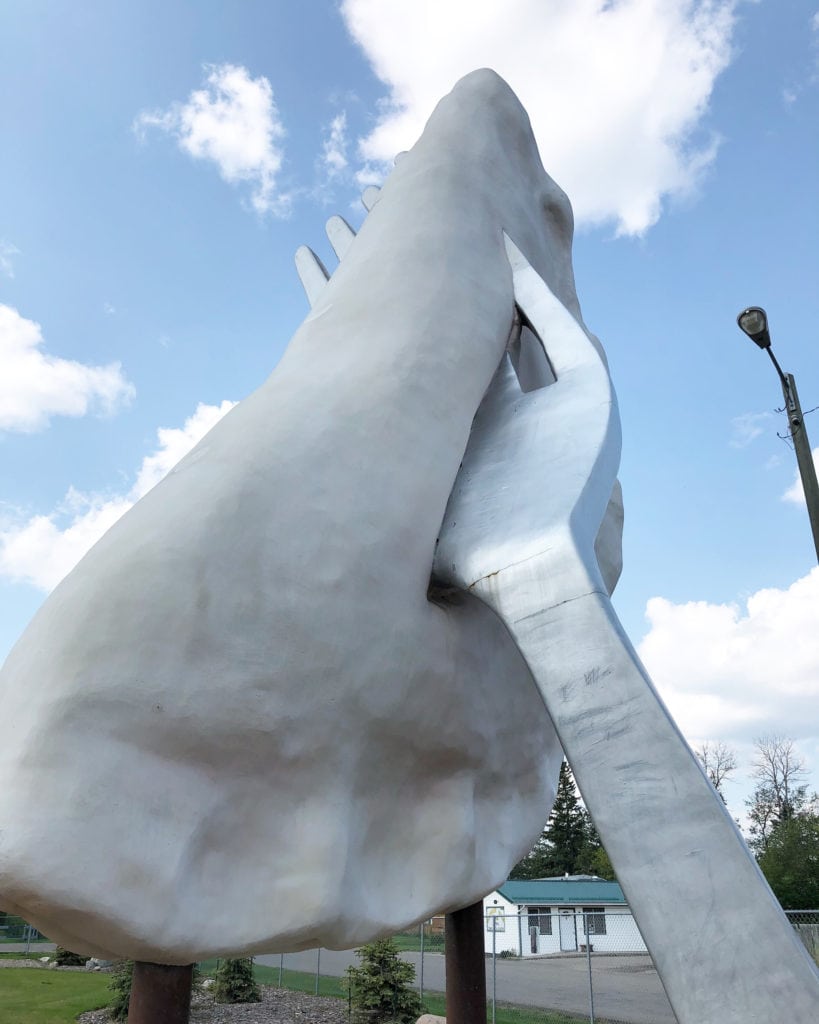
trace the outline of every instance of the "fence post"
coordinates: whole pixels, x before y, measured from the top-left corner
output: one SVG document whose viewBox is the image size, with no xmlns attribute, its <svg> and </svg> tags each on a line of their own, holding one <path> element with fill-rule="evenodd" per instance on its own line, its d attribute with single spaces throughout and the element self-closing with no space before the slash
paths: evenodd
<svg viewBox="0 0 819 1024">
<path fill-rule="evenodd" d="M 419 988 L 419 997 L 421 1002 L 423 1002 L 424 988 L 424 964 L 425 942 L 425 923 L 423 920 L 420 926 L 421 930 L 420 935 L 420 965 Z"/>
<path fill-rule="evenodd" d="M 591 936 L 589 930 L 587 913 L 583 911 L 583 927 L 586 943 L 586 949 L 588 972 L 589 989 L 590 1011 L 590 1024 L 595 1024 L 593 986 L 591 960 Z"/>
<path fill-rule="evenodd" d="M 493 926 L 492 929 L 492 1009 L 491 1016 L 492 1024 L 496 1024 L 496 944 L 497 922 L 497 916 L 493 916 L 492 921 Z"/>
<path fill-rule="evenodd" d="M 278 980 L 278 988 L 281 989 L 282 987 L 283 975 L 283 971 L 284 955 L 282 952 L 280 955 L 279 973 Z"/>
<path fill-rule="evenodd" d="M 483 901 L 446 915 L 445 924 L 446 1008 L 447 1024 L 486 1024 L 486 980 L 483 930 L 484 926 Z"/>
<path fill-rule="evenodd" d="M 320 960 L 321 948 L 319 947 L 317 951 L 317 963 L 316 972 L 315 991 L 315 995 L 318 996 L 319 994 L 320 968 Z"/>
</svg>

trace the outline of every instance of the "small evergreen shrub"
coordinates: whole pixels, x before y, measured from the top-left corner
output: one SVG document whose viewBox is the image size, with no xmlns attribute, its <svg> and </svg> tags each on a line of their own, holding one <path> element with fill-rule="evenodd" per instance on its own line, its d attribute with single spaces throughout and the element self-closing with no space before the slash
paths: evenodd
<svg viewBox="0 0 819 1024">
<path fill-rule="evenodd" d="M 418 994 L 410 987 L 415 980 L 415 966 L 400 959 L 398 949 L 392 939 L 383 939 L 366 945 L 355 951 L 361 963 L 359 967 L 348 967 L 344 983 L 348 992 L 353 1024 L 385 1024 L 390 1021 L 399 1024 L 412 1024 L 424 1011 Z"/>
<path fill-rule="evenodd" d="M 216 1001 L 220 1003 L 248 1003 L 261 1001 L 261 995 L 253 975 L 253 957 L 249 958 L 221 959 L 216 971 L 215 982 L 211 990 Z"/>
<path fill-rule="evenodd" d="M 58 966 L 85 966 L 88 958 L 87 956 L 73 952 L 61 946 L 57 946 L 55 954 L 55 961 Z"/>
<path fill-rule="evenodd" d="M 116 964 L 112 972 L 108 990 L 113 994 L 109 1006 L 112 1020 L 121 1022 L 127 1021 L 133 973 L 133 960 L 124 960 Z"/>
</svg>

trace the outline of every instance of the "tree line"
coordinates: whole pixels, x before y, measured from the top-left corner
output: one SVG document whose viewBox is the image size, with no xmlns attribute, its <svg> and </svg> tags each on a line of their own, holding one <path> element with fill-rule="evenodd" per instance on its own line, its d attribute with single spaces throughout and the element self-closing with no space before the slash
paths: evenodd
<svg viewBox="0 0 819 1024">
<path fill-rule="evenodd" d="M 746 840 L 770 886 L 785 909 L 819 909 L 819 796 L 809 790 L 809 778 L 805 764 L 792 739 L 778 735 L 766 735 L 756 739 L 752 771 L 755 786 L 752 797 L 746 801 L 748 823 Z M 554 805 L 541 835 L 530 853 L 513 868 L 510 879 L 530 879 L 590 873 L 606 879 L 615 879 L 615 873 L 596 828 L 580 796 L 569 764 L 565 759 L 561 767 Z M 706 774 L 724 801 L 723 786 L 739 767 L 736 753 L 723 742 L 706 742 L 695 750 Z"/>
</svg>

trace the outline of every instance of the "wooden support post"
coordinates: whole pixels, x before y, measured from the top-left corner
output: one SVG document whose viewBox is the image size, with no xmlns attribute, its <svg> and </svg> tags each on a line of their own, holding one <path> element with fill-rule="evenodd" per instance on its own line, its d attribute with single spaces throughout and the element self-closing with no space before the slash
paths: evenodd
<svg viewBox="0 0 819 1024">
<path fill-rule="evenodd" d="M 445 916 L 446 1010 L 447 1024 L 487 1024 L 484 934 L 484 914 L 482 901 Z"/>
<path fill-rule="evenodd" d="M 134 967 L 128 1018 L 128 1024 L 188 1024 L 189 1018 L 193 971 L 193 965 L 181 966 L 165 965 L 136 961 Z"/>
</svg>

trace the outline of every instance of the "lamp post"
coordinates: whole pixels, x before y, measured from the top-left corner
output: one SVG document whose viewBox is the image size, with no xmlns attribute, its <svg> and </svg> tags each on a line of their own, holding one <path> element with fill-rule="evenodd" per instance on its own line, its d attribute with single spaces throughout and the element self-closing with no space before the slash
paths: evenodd
<svg viewBox="0 0 819 1024">
<path fill-rule="evenodd" d="M 740 329 L 760 348 L 766 351 L 774 366 L 781 383 L 790 432 L 793 441 L 807 506 L 816 553 L 819 561 L 819 485 L 793 375 L 784 373 L 772 351 L 766 312 L 760 307 L 749 307 L 742 311 L 737 318 Z"/>
</svg>

